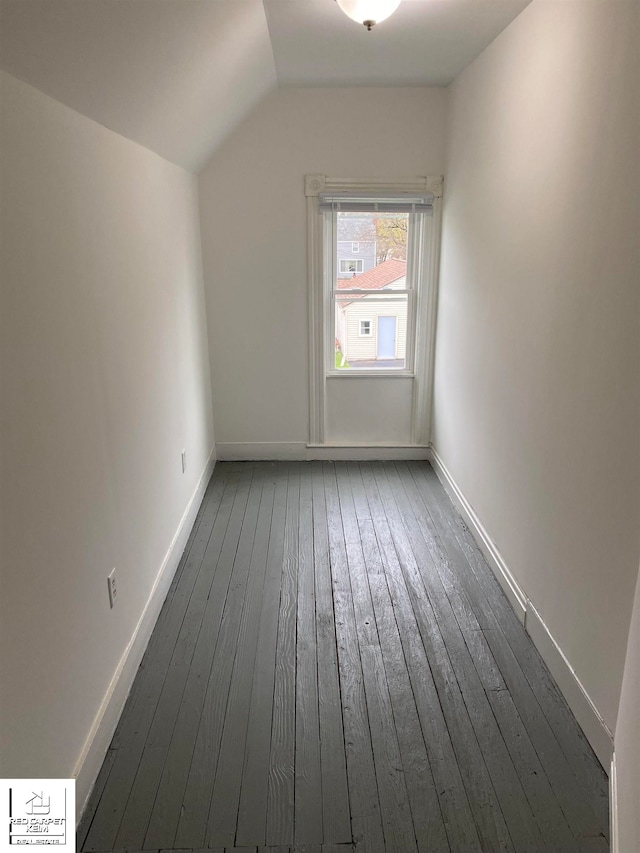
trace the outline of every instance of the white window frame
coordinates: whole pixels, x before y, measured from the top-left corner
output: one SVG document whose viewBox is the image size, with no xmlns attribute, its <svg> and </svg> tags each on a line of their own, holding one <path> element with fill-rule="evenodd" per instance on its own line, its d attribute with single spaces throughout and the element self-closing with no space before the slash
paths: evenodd
<svg viewBox="0 0 640 853">
<path fill-rule="evenodd" d="M 429 445 L 433 387 L 433 369 L 435 342 L 435 327 L 441 224 L 442 176 L 431 176 L 415 179 L 399 179 L 394 181 L 338 179 L 320 175 L 306 175 L 305 180 L 305 193 L 307 201 L 307 231 L 309 295 L 310 389 L 309 447 L 324 446 L 326 431 L 326 382 L 339 379 L 391 378 L 398 376 L 414 381 L 412 434 L 414 444 Z M 319 196 L 324 193 L 388 197 L 395 194 L 417 195 L 429 193 L 433 198 L 433 217 L 423 217 L 422 227 L 413 243 L 413 250 L 418 254 L 413 265 L 421 268 L 415 272 L 421 277 L 421 287 L 408 289 L 417 301 L 416 310 L 407 314 L 418 319 L 407 332 L 407 352 L 404 370 L 340 370 L 335 368 L 335 315 L 330 288 L 336 280 L 335 251 L 326 231 L 326 218 L 319 210 Z M 408 354 L 413 352 L 413 363 L 408 365 Z M 409 345 L 409 334 L 413 336 Z"/>
<path fill-rule="evenodd" d="M 351 251 L 355 254 L 359 254 L 360 252 L 360 243 L 358 242 L 352 242 L 352 246 Z"/>
<path fill-rule="evenodd" d="M 359 321 L 359 337 L 373 337 L 373 320 L 368 318 L 360 318 Z M 369 323 L 369 331 L 365 333 L 362 329 L 364 323 Z"/>
<path fill-rule="evenodd" d="M 350 274 L 352 273 L 356 275 L 364 273 L 364 258 L 340 258 L 339 261 L 339 271 L 338 269 L 340 275 Z M 361 268 L 352 271 L 342 269 L 342 264 L 348 264 L 353 263 Z"/>
</svg>

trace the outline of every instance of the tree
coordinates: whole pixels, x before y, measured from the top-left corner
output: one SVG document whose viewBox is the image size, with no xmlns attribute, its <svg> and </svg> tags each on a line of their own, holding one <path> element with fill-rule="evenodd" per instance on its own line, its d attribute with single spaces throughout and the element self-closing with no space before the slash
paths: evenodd
<svg viewBox="0 0 640 853">
<path fill-rule="evenodd" d="M 378 214 L 374 221 L 377 240 L 377 263 L 379 264 L 391 258 L 406 260 L 407 252 L 408 214 Z"/>
</svg>

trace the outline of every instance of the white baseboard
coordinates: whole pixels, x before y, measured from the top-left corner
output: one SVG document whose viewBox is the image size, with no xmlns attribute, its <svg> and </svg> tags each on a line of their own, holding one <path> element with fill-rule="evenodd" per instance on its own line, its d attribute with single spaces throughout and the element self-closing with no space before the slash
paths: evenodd
<svg viewBox="0 0 640 853">
<path fill-rule="evenodd" d="M 429 459 L 429 448 L 425 445 L 373 444 L 337 444 L 308 445 L 306 460 L 355 461 L 401 461 L 424 460 Z"/>
<path fill-rule="evenodd" d="M 432 447 L 430 451 L 430 461 L 438 477 L 469 528 L 480 549 L 503 589 L 520 621 L 524 624 L 526 610 L 527 598 L 509 569 L 504 559 L 471 505 L 467 500 L 436 450 Z"/>
<path fill-rule="evenodd" d="M 91 728 L 73 772 L 73 776 L 76 780 L 76 818 L 79 822 L 111 741 L 144 653 L 187 542 L 216 462 L 215 449 L 207 463 L 189 502 L 163 560 L 151 591 L 137 625 L 116 669 Z"/>
<path fill-rule="evenodd" d="M 216 451 L 217 459 L 221 461 L 297 461 L 306 459 L 306 442 L 223 442 L 216 444 Z"/>
<path fill-rule="evenodd" d="M 617 780 L 616 755 L 614 750 L 611 761 L 609 778 L 610 802 L 610 827 L 611 853 L 623 853 L 620 851 L 619 838 L 617 798 Z"/>
<path fill-rule="evenodd" d="M 540 653 L 604 769 L 610 768 L 613 754 L 613 735 L 570 663 L 533 604 L 520 586 L 482 523 L 435 449 L 431 448 L 430 459 L 435 472 L 454 503 L 457 507 L 520 620 Z"/>
<path fill-rule="evenodd" d="M 613 752 L 613 736 L 590 696 L 564 653 L 556 641 L 531 601 L 527 601 L 525 628 L 549 669 L 604 769 L 610 768 Z"/>
<path fill-rule="evenodd" d="M 333 444 L 311 445 L 301 442 L 248 442 L 244 443 L 216 443 L 217 458 L 222 461 L 244 461 L 257 460 L 280 461 L 341 460 L 354 461 L 395 460 L 423 460 L 429 458 L 429 448 L 424 445 L 370 444 Z"/>
</svg>

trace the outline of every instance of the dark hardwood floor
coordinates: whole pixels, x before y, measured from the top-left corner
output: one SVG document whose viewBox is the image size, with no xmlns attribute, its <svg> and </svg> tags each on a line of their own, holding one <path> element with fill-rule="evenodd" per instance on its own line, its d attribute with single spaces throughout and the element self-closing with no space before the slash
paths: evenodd
<svg viewBox="0 0 640 853">
<path fill-rule="evenodd" d="M 394 851 L 608 851 L 608 780 L 551 677 L 428 463 L 218 463 L 78 833 L 78 850 L 226 850 L 322 853 Z"/>
</svg>

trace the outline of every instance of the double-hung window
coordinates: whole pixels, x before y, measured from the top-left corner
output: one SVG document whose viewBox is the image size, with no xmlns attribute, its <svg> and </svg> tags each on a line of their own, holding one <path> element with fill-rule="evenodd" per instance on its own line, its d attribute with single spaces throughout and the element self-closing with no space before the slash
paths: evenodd
<svg viewBox="0 0 640 853">
<path fill-rule="evenodd" d="M 392 407 L 402 393 L 410 410 L 420 413 L 413 418 L 412 435 L 423 442 L 429 414 L 435 317 L 435 292 L 440 220 L 441 177 L 391 181 L 355 181 L 331 179 L 324 176 L 306 176 L 305 189 L 307 198 L 310 284 L 310 340 L 311 442 L 324 443 L 327 432 L 343 435 L 337 425 L 346 397 L 331 383 L 340 379 L 398 378 L 413 384 L 396 393 L 386 386 L 382 389 Z M 378 394 L 382 385 L 369 385 L 372 394 Z M 360 398 L 365 391 L 350 385 Z"/>
<path fill-rule="evenodd" d="M 329 373 L 361 371 L 366 374 L 376 371 L 405 374 L 414 372 L 415 367 L 417 314 L 420 292 L 423 287 L 423 238 L 425 217 L 433 216 L 432 193 L 386 193 L 376 190 L 367 192 L 325 192 L 319 194 L 318 211 L 322 218 L 324 303 L 323 319 L 325 344 L 324 363 Z M 370 246 L 367 256 L 356 260 L 339 258 L 340 251 L 348 235 Z"/>
</svg>

